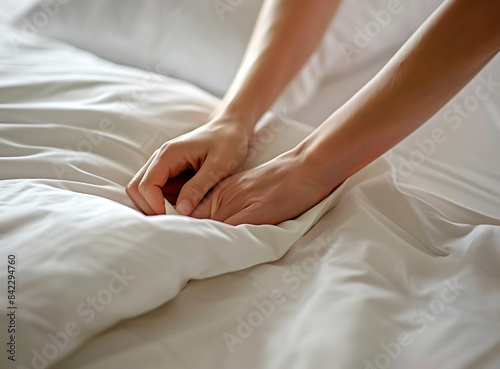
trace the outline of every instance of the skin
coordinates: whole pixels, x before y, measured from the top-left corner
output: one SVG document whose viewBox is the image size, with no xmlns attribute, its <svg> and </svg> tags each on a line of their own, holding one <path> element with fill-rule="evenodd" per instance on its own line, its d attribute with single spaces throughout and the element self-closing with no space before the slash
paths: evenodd
<svg viewBox="0 0 500 369">
<path fill-rule="evenodd" d="M 269 0 L 264 3 L 248 46 L 238 71 L 231 85 L 223 99 L 206 124 L 194 131 L 170 141 L 159 148 L 133 178 L 126 188 L 126 192 L 138 208 L 147 215 L 166 214 L 162 193 L 169 193 L 170 199 L 175 200 L 177 212 L 184 215 L 190 215 L 211 188 L 235 171 L 244 162 L 255 124 L 270 107 L 287 85 L 299 71 L 317 47 L 338 5 L 340 0 Z M 197 173 L 184 184 L 176 196 L 175 192 L 181 180 L 175 177 L 185 176 L 187 170 L 193 170 Z"/>
<path fill-rule="evenodd" d="M 496 0 L 450 0 L 444 2 L 379 73 L 351 99 L 333 114 L 316 130 L 295 148 L 255 168 L 231 175 L 245 156 L 235 155 L 234 142 L 248 144 L 253 126 L 299 69 L 317 45 L 338 4 L 331 1 L 306 2 L 285 0 L 268 2 L 257 25 L 248 53 L 232 86 L 215 115 L 215 120 L 222 123 L 225 137 L 235 139 L 233 143 L 222 144 L 220 136 L 208 136 L 219 159 L 227 163 L 235 158 L 234 167 L 229 166 L 228 174 L 219 180 L 206 191 L 199 191 L 189 198 L 189 184 L 197 177 L 208 182 L 201 174 L 216 167 L 209 159 L 212 151 L 207 150 L 205 156 L 199 153 L 197 165 L 190 166 L 199 172 L 182 187 L 178 197 L 181 201 L 187 199 L 192 205 L 187 211 L 178 205 L 177 212 L 199 218 L 210 218 L 233 225 L 245 224 L 276 224 L 299 215 L 319 202 L 350 176 L 377 158 L 422 125 L 468 83 L 500 50 L 500 3 Z M 197 150 L 196 132 L 193 137 L 187 137 L 184 151 L 179 150 L 177 156 L 155 154 L 129 185 L 126 192 L 146 214 L 164 214 L 162 189 L 170 178 L 182 172 L 170 169 L 173 164 L 189 152 Z M 294 59 L 291 55 L 308 55 L 281 72 L 282 64 Z M 311 42 L 314 46 L 306 49 L 295 44 Z M 277 60 L 286 60 L 276 68 Z M 205 130 L 201 126 L 200 133 L 207 134 Z M 232 127 L 240 127 L 235 134 Z M 268 81 L 273 81 L 268 92 Z M 315 15 L 322 19 L 319 25 Z M 267 89 L 258 88 L 265 84 Z"/>
</svg>

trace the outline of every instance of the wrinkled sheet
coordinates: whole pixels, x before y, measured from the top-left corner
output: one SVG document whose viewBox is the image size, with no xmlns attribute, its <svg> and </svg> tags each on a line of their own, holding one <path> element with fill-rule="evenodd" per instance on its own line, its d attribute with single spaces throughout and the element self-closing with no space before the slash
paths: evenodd
<svg viewBox="0 0 500 369">
<path fill-rule="evenodd" d="M 218 100 L 191 85 L 144 71 L 114 65 L 61 43 L 35 38 L 11 48 L 9 29 L 2 33 L 0 52 L 0 235 L 1 327 L 9 324 L 7 284 L 9 254 L 16 259 L 16 364 L 1 356 L 2 367 L 109 368 L 477 368 L 498 368 L 500 364 L 500 227 L 499 163 L 500 93 L 489 80 L 500 81 L 498 57 L 467 88 L 420 130 L 349 180 L 331 196 L 300 217 L 277 226 L 228 226 L 215 222 L 174 216 L 145 217 L 136 211 L 124 193 L 124 185 L 161 142 L 201 125 Z M 260 123 L 260 134 L 253 149 L 257 158 L 246 165 L 250 167 L 293 146 L 310 132 L 311 128 L 267 114 Z M 477 86 L 486 81 L 482 92 L 492 90 L 486 99 L 477 99 L 477 107 L 462 117 L 451 110 L 456 102 L 472 106 Z"/>
<path fill-rule="evenodd" d="M 336 194 L 299 218 L 276 226 L 250 226 L 232 227 L 218 222 L 175 216 L 145 217 L 133 208 L 124 191 L 124 186 L 160 144 L 205 122 L 218 100 L 190 84 L 105 62 L 71 47 L 47 40 L 31 40 L 14 50 L 9 44 L 11 33 L 6 31 L 2 50 L 0 125 L 1 180 L 0 187 L 2 256 L 5 262 L 11 261 L 11 268 L 2 268 L 2 281 L 17 277 L 16 293 L 4 288 L 3 301 L 19 309 L 14 321 L 18 363 L 34 366 L 52 365 L 90 338 L 121 320 L 139 315 L 155 308 L 171 299 L 192 279 L 202 279 L 278 259 L 301 237 L 332 204 Z M 247 166 L 270 158 L 297 143 L 310 129 L 299 124 L 280 121 L 269 113 L 261 120 Z M 291 139 L 273 138 L 288 130 Z M 12 312 L 4 305 L 2 319 L 7 321 L 7 312 Z"/>
</svg>

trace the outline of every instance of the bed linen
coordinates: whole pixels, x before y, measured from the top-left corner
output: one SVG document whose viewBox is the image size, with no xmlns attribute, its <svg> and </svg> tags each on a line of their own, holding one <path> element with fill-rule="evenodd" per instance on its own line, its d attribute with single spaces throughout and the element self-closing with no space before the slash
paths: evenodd
<svg viewBox="0 0 500 369">
<path fill-rule="evenodd" d="M 234 76 L 241 60 L 263 2 L 262 0 L 183 0 L 152 0 L 140 3 L 132 0 L 40 0 L 38 5 L 26 10 L 15 22 L 25 38 L 37 35 L 53 38 L 67 42 L 107 59 L 121 64 L 148 69 L 193 83 L 218 96 L 223 96 Z M 323 81 L 328 78 L 337 78 L 361 69 L 395 53 L 424 20 L 441 4 L 443 0 L 372 0 L 368 1 L 344 0 L 313 55 L 283 93 L 274 106 L 274 111 L 290 116 L 297 113 L 310 101 Z"/>
<path fill-rule="evenodd" d="M 155 0 L 139 3 L 133 0 L 75 0 L 64 2 L 53 0 L 44 0 L 28 9 L 14 22 L 26 38 L 39 35 L 65 41 L 113 62 L 146 69 L 194 83 L 209 92 L 222 97 L 229 86 L 239 66 L 258 16 L 263 0 L 240 0 L 236 2 L 197 0 Z M 320 83 L 323 75 L 317 58 L 308 63 L 284 92 L 278 105 L 296 109 L 308 101 Z"/>
<path fill-rule="evenodd" d="M 9 43 L 13 30 L 4 27 L 1 47 L 2 63 L 0 90 L 1 141 L 0 215 L 2 252 L 5 261 L 13 260 L 13 268 L 2 268 L 2 281 L 18 274 L 17 296 L 3 285 L 2 300 L 19 309 L 19 315 L 7 316 L 13 310 L 3 307 L 2 323 L 14 318 L 17 364 L 34 367 L 54 364 L 84 341 L 121 320 L 144 313 L 173 298 L 190 279 L 205 278 L 277 259 L 331 207 L 336 194 L 300 218 L 275 226 L 252 226 L 232 227 L 213 221 L 203 221 L 172 215 L 154 218 L 146 217 L 135 210 L 124 192 L 125 185 L 160 143 L 203 124 L 217 102 L 216 98 L 190 84 L 126 67 L 121 68 L 71 47 L 49 40 L 37 39 L 18 46 L 15 51 Z M 282 122 L 269 113 L 261 121 L 247 166 L 269 159 L 298 142 L 311 129 L 292 122 Z M 137 288 L 125 289 L 134 280 Z"/>
<path fill-rule="evenodd" d="M 200 125 L 218 100 L 192 85 L 147 72 L 117 66 L 57 42 L 34 38 L 14 53 L 8 42 L 9 29 L 2 35 L 0 92 L 1 144 L 0 221 L 2 262 L 6 265 L 8 254 L 15 254 L 18 261 L 18 362 L 14 366 L 2 356 L 2 367 L 37 367 L 30 360 L 55 340 L 62 346 L 51 360 L 34 361 L 40 367 L 69 368 L 439 368 L 497 368 L 500 363 L 500 295 L 497 288 L 500 275 L 500 213 L 498 136 L 500 131 L 499 62 L 497 57 L 467 88 L 425 126 L 392 151 L 351 178 L 338 192 L 299 218 L 279 225 L 227 227 L 213 221 L 200 221 L 173 215 L 149 218 L 136 213 L 122 188 L 155 148 L 165 140 Z M 287 149 L 309 133 L 312 128 L 268 115 L 262 120 L 259 157 L 252 165 Z M 6 268 L 1 268 L 2 327 L 7 323 Z M 478 101 L 464 118 L 453 112 L 453 106 Z M 479 90 L 488 98 L 473 100 Z M 97 300 L 99 308 L 93 308 L 88 298 Z M 448 129 L 443 133 L 435 134 L 437 128 Z"/>
</svg>

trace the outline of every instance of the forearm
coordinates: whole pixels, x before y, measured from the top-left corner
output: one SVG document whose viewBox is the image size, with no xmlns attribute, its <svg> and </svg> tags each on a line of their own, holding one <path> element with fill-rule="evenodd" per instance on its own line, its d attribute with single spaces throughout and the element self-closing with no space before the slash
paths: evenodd
<svg viewBox="0 0 500 369">
<path fill-rule="evenodd" d="M 214 115 L 229 115 L 247 128 L 252 129 L 257 121 L 271 106 L 280 94 L 305 63 L 319 44 L 340 0 L 267 0 L 264 4 L 247 49 L 239 69 L 229 89 Z"/>
<path fill-rule="evenodd" d="M 297 149 L 315 169 L 332 188 L 388 150 L 416 129 L 433 115 L 467 83 L 498 52 L 500 45 L 500 36 L 498 22 L 500 18 L 500 3 L 495 0 L 456 0 L 445 2 L 392 59 L 380 73 L 342 107 L 333 114 L 310 136 L 300 145 Z"/>
</svg>

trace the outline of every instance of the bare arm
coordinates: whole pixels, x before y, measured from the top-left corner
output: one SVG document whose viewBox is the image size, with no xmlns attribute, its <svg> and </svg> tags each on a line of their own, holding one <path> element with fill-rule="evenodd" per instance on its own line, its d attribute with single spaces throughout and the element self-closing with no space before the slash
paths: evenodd
<svg viewBox="0 0 500 369">
<path fill-rule="evenodd" d="M 258 119 L 268 110 L 280 94 L 302 67 L 319 44 L 341 0 L 269 0 L 264 3 L 252 36 L 237 74 L 217 111 L 221 115 L 227 114 L 235 118 L 248 127 L 253 127 Z"/>
<path fill-rule="evenodd" d="M 236 77 L 224 98 L 207 124 L 191 132 L 163 144 L 138 172 L 127 186 L 126 191 L 137 207 L 148 215 L 165 214 L 164 193 L 171 202 L 176 204 L 178 214 L 189 215 L 211 188 L 232 173 L 243 162 L 254 127 L 261 115 L 268 110 L 275 100 L 302 67 L 319 43 L 335 11 L 340 0 L 267 0 L 264 4 L 248 47 Z M 185 175 L 188 170 L 191 174 Z M 193 172 L 197 173 L 190 178 Z"/>
<path fill-rule="evenodd" d="M 385 152 L 412 132 L 431 117 L 486 65 L 500 49 L 500 2 L 496 0 L 449 0 L 444 3 L 419 29 L 378 75 L 342 107 L 331 116 L 309 137 L 303 142 L 299 149 L 304 150 L 309 161 L 314 162 L 327 187 L 335 186 Z"/>
<path fill-rule="evenodd" d="M 253 169 L 232 176 L 221 182 L 212 192 L 209 198 L 196 209 L 194 216 L 208 217 L 234 225 L 245 223 L 261 224 L 266 223 L 274 224 L 295 217 L 319 202 L 348 177 L 371 162 L 415 130 L 434 114 L 495 56 L 500 47 L 500 0 L 448 0 L 428 19 L 383 69 L 362 89 L 343 106 L 328 118 L 321 126 L 294 149 Z"/>
</svg>

